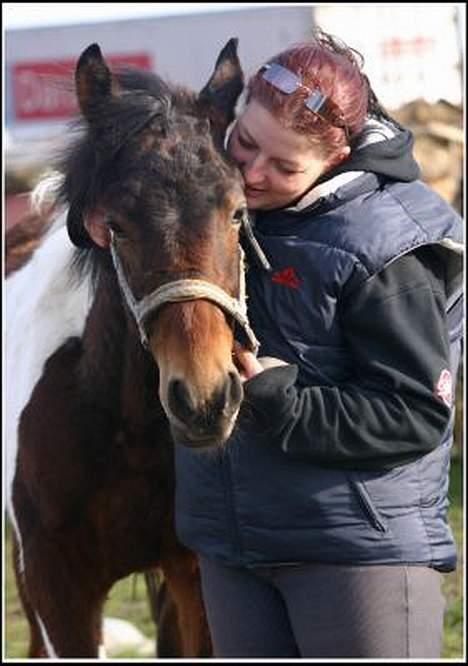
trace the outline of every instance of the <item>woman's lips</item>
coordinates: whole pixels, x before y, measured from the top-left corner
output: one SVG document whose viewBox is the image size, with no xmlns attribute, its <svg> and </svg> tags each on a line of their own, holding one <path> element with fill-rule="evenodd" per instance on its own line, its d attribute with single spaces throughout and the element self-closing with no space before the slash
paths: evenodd
<svg viewBox="0 0 468 666">
<path fill-rule="evenodd" d="M 259 196 L 265 193 L 265 190 L 248 187 L 246 187 L 245 192 L 246 196 L 250 197 L 254 197 Z"/>
</svg>

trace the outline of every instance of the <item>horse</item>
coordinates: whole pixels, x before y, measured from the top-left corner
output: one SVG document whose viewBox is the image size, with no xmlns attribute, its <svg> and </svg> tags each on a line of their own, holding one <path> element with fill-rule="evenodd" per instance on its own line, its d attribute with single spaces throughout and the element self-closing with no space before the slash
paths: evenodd
<svg viewBox="0 0 468 666">
<path fill-rule="evenodd" d="M 46 233 L 50 228 L 53 223 L 53 216 L 47 213 L 45 210 L 41 211 L 30 210 L 20 218 L 14 226 L 6 229 L 5 236 L 5 260 L 4 275 L 7 277 L 22 268 L 29 260 L 42 241 Z"/>
<path fill-rule="evenodd" d="M 13 530 L 15 572 L 18 590 L 30 629 L 29 657 L 71 658 L 96 657 L 101 654 L 103 605 L 114 582 L 134 572 L 161 571 L 164 579 L 159 605 L 158 656 L 211 657 L 212 649 L 202 598 L 196 556 L 177 540 L 174 524 L 174 446 L 193 446 L 203 452 L 224 445 L 233 430 L 243 399 L 242 383 L 232 355 L 235 337 L 242 334 L 245 344 L 256 350 L 256 339 L 248 323 L 243 292 L 243 250 L 238 240 L 247 216 L 240 172 L 223 152 L 223 141 L 244 83 L 237 52 L 237 39 L 231 39 L 220 52 L 210 79 L 198 94 L 147 72 L 110 69 L 98 44 L 91 44 L 79 57 L 75 71 L 75 88 L 80 116 L 77 131 L 59 162 L 55 206 L 64 213 L 62 225 L 45 232 L 40 223 L 32 229 L 23 254 L 18 239 L 11 244 L 21 256 L 6 283 L 7 326 L 16 322 L 15 334 L 7 332 L 7 405 L 16 400 L 6 435 L 14 450 L 7 452 L 7 506 Z M 29 369 L 29 385 L 20 391 L 22 367 Z M 38 291 L 34 310 L 22 302 Z M 59 296 L 50 297 L 52 288 L 60 290 Z M 46 331 L 39 330 L 39 321 L 45 321 Z"/>
</svg>

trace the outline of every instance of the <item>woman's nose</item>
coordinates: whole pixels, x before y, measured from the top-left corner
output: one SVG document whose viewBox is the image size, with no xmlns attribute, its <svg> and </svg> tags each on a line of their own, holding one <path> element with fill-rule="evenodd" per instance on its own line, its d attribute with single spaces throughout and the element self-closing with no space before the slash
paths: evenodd
<svg viewBox="0 0 468 666">
<path fill-rule="evenodd" d="M 242 173 L 246 184 L 251 186 L 262 183 L 264 181 L 265 177 L 264 161 L 260 155 L 258 155 L 245 162 L 242 166 Z"/>
</svg>

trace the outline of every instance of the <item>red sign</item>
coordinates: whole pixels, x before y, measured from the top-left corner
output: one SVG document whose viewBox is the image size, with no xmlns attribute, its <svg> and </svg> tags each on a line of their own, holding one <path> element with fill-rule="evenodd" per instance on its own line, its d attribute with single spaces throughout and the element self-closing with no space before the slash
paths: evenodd
<svg viewBox="0 0 468 666">
<path fill-rule="evenodd" d="M 40 120 L 61 120 L 69 118 L 78 112 L 74 88 L 74 73 L 76 65 L 76 60 L 54 60 L 50 61 L 21 63 L 13 66 L 13 74 L 14 113 L 17 120 L 35 121 Z M 126 54 L 106 57 L 106 61 L 112 66 L 127 66 L 152 71 L 151 57 L 146 54 Z"/>
<path fill-rule="evenodd" d="M 434 41 L 433 37 L 418 36 L 408 39 L 404 39 L 397 37 L 391 38 L 382 42 L 381 47 L 384 57 L 398 57 L 406 55 L 421 57 L 428 54 L 434 49 Z"/>
</svg>

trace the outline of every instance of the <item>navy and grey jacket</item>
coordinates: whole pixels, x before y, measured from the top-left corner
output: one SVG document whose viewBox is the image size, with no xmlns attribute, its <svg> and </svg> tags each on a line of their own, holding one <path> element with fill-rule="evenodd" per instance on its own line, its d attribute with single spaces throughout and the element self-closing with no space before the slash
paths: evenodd
<svg viewBox="0 0 468 666">
<path fill-rule="evenodd" d="M 256 235 L 274 270 L 270 274 L 251 260 L 247 276 L 249 318 L 261 345 L 260 355 L 282 358 L 288 365 L 267 369 L 244 384 L 246 398 L 234 433 L 224 447 L 214 452 L 192 451 L 182 446 L 176 446 L 176 521 L 179 538 L 191 549 L 230 565 L 255 566 L 312 561 L 354 564 L 423 564 L 446 572 L 455 568 L 456 552 L 447 517 L 447 492 L 454 413 L 454 384 L 459 361 L 462 329 L 461 260 L 462 223 L 455 211 L 418 179 L 418 168 L 411 155 L 411 133 L 371 121 L 348 160 L 290 208 L 256 214 Z"/>
</svg>

